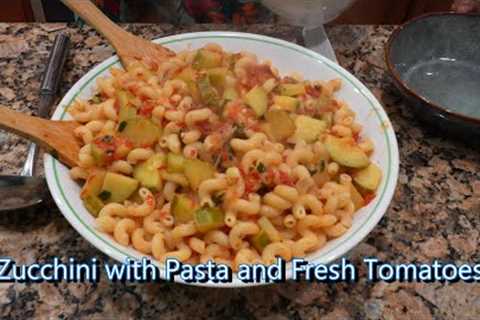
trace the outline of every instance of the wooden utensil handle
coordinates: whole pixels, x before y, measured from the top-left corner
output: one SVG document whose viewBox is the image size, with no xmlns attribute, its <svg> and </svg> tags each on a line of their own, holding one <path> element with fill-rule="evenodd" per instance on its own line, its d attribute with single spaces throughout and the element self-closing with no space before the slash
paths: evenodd
<svg viewBox="0 0 480 320">
<path fill-rule="evenodd" d="M 0 128 L 10 132 L 12 132 L 30 140 L 33 140 L 34 142 L 42 144 L 42 146 L 48 145 L 44 139 L 44 133 L 48 127 L 49 121 L 39 118 L 31 116 L 18 112 L 12 110 L 4 106 L 0 106 Z"/>
<path fill-rule="evenodd" d="M 117 25 L 111 20 L 89 0 L 60 0 L 69 8 L 78 15 L 90 25 L 103 35 L 118 52 L 127 44 L 125 41 L 132 37 L 132 35 Z"/>
<path fill-rule="evenodd" d="M 33 141 L 38 144 L 66 164 L 71 167 L 77 165 L 78 154 L 80 147 L 73 131 L 80 125 L 74 121 L 55 121 L 43 119 L 18 112 L 12 110 L 7 107 L 0 105 L 0 128 L 19 135 Z"/>
</svg>

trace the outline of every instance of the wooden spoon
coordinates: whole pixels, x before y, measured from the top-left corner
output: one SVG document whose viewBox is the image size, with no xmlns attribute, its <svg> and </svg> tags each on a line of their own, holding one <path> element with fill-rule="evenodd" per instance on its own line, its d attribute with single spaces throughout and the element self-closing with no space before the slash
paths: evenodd
<svg viewBox="0 0 480 320">
<path fill-rule="evenodd" d="M 141 60 L 151 66 L 160 64 L 167 57 L 176 55 L 175 53 L 164 47 L 134 35 L 126 31 L 113 22 L 106 16 L 89 0 L 62 0 L 63 3 L 95 29 L 104 36 L 115 49 L 125 68 L 128 68 L 131 63 L 137 60 Z"/>
<path fill-rule="evenodd" d="M 41 146 L 65 164 L 70 167 L 76 166 L 78 162 L 78 155 L 80 148 L 80 141 L 76 138 L 74 131 L 80 124 L 74 121 L 57 121 L 47 120 L 27 115 L 13 111 L 6 107 L 0 105 L 0 128 L 13 132 L 28 139 L 32 140 Z M 156 64 L 158 65 L 168 57 L 176 54 L 161 45 L 156 44 L 134 35 L 124 30 L 109 19 L 92 3 L 88 0 L 63 0 L 61 1 L 104 36 L 116 50 L 125 68 L 127 68 L 133 62 L 139 60 L 152 65 Z"/>
<path fill-rule="evenodd" d="M 73 167 L 77 165 L 78 161 L 78 155 L 80 148 L 80 142 L 75 136 L 74 131 L 80 124 L 74 121 L 59 121 L 47 120 L 14 111 L 9 108 L 4 106 L 0 106 L 0 128 L 14 133 L 33 141 L 42 147 L 69 167 Z"/>
</svg>

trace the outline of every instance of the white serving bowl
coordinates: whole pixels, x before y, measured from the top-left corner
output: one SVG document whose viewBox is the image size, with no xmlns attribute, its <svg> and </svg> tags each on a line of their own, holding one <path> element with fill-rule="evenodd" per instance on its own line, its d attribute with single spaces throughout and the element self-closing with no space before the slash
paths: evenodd
<svg viewBox="0 0 480 320">
<path fill-rule="evenodd" d="M 386 211 L 394 193 L 398 175 L 399 161 L 397 141 L 390 121 L 381 105 L 370 91 L 358 80 L 343 68 L 314 52 L 289 42 L 260 35 L 234 32 L 201 32 L 177 35 L 163 38 L 154 41 L 176 51 L 188 48 L 197 48 L 212 42 L 219 43 L 226 51 L 249 51 L 254 53 L 261 59 L 268 59 L 284 74 L 298 72 L 304 75 L 305 79 L 327 79 L 341 78 L 344 86 L 338 93 L 338 97 L 348 102 L 357 115 L 357 119 L 364 127 L 362 134 L 371 138 L 375 145 L 375 151 L 372 158 L 381 168 L 384 174 L 375 199 L 368 205 L 355 214 L 353 225 L 345 235 L 328 243 L 325 247 L 305 257 L 312 263 L 326 264 L 344 256 L 364 238 L 375 227 Z M 121 262 L 128 258 L 141 259 L 144 255 L 130 247 L 125 247 L 115 242 L 112 237 L 97 230 L 94 219 L 84 207 L 80 198 L 80 185 L 70 178 L 68 168 L 47 154 L 44 159 L 46 177 L 50 191 L 57 205 L 70 224 L 87 240 L 105 254 Z M 58 106 L 52 118 L 57 121 L 71 119 L 66 110 L 75 98 L 88 98 L 92 95 L 97 77 L 109 76 L 109 67 L 120 66 L 119 57 L 113 56 L 93 68 L 70 89 Z M 244 283 L 234 276 L 232 282 L 227 284 L 217 284 L 210 282 L 200 285 L 223 287 L 238 287 L 256 285 Z M 287 278 L 291 278 L 291 270 L 287 264 Z M 157 263 L 163 275 L 163 266 Z M 175 281 L 184 283 L 181 279 L 176 278 Z"/>
</svg>

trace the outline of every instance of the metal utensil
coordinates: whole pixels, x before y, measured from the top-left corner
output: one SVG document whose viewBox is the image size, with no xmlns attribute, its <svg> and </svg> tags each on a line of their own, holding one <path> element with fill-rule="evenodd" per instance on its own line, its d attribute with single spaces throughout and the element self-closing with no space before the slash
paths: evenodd
<svg viewBox="0 0 480 320">
<path fill-rule="evenodd" d="M 38 146 L 32 142 L 29 147 L 27 157 L 22 171 L 20 176 L 8 175 L 10 176 L 0 176 L 0 211 L 19 209 L 29 207 L 40 203 L 47 188 L 43 177 L 35 177 L 35 164 L 37 156 Z M 56 38 L 53 46 L 50 52 L 48 63 L 41 82 L 38 116 L 44 118 L 49 116 L 50 107 L 53 105 L 61 77 L 62 71 L 68 52 L 69 43 L 70 41 L 68 36 L 64 34 L 59 34 Z"/>
</svg>

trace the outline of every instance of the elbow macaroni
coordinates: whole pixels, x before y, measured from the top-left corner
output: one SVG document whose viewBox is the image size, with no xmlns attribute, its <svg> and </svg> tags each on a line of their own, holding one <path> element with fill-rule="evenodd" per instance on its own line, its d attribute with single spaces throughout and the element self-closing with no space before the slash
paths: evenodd
<svg viewBox="0 0 480 320">
<path fill-rule="evenodd" d="M 98 79 L 96 97 L 88 101 L 76 100 L 67 108 L 72 117 L 82 125 L 74 130 L 82 145 L 78 155 L 78 165 L 69 171 L 73 179 L 86 181 L 81 196 L 89 210 L 94 214 L 97 227 L 122 245 L 129 246 L 160 261 L 170 257 L 189 263 L 205 262 L 211 260 L 237 268 L 242 263 L 274 263 L 278 257 L 288 260 L 305 255 L 324 246 L 327 241 L 344 235 L 352 225 L 356 210 L 373 197 L 363 188 L 361 194 L 352 178 L 357 169 L 347 168 L 326 146 L 328 135 L 347 141 L 368 157 L 373 154 L 375 146 L 370 138 L 361 136 L 362 126 L 356 122 L 355 114 L 346 103 L 335 98 L 335 93 L 341 89 L 341 80 L 309 81 L 297 73 L 283 78 L 270 62 L 260 62 L 255 55 L 245 52 L 233 54 L 224 51 L 220 46 L 212 44 L 200 49 L 209 59 L 199 59 L 199 50 L 186 50 L 155 65 L 146 61 L 134 61 L 127 70 L 111 69 L 111 77 Z M 266 110 L 253 110 L 246 102 L 248 93 L 255 88 L 267 96 Z M 320 119 L 325 126 L 316 136 L 309 131 L 319 129 L 298 127 L 299 117 Z M 110 174 L 121 176 L 120 180 L 106 184 L 98 179 Z M 280 127 L 270 120 L 273 113 L 282 113 L 284 122 Z M 300 92 L 288 97 L 287 85 L 298 86 Z M 129 126 L 139 119 L 144 120 L 136 127 Z M 207 212 L 205 216 L 199 217 L 200 207 Z M 268 242 L 255 242 L 257 237 Z M 292 125 L 296 130 L 287 132 Z"/>
</svg>

